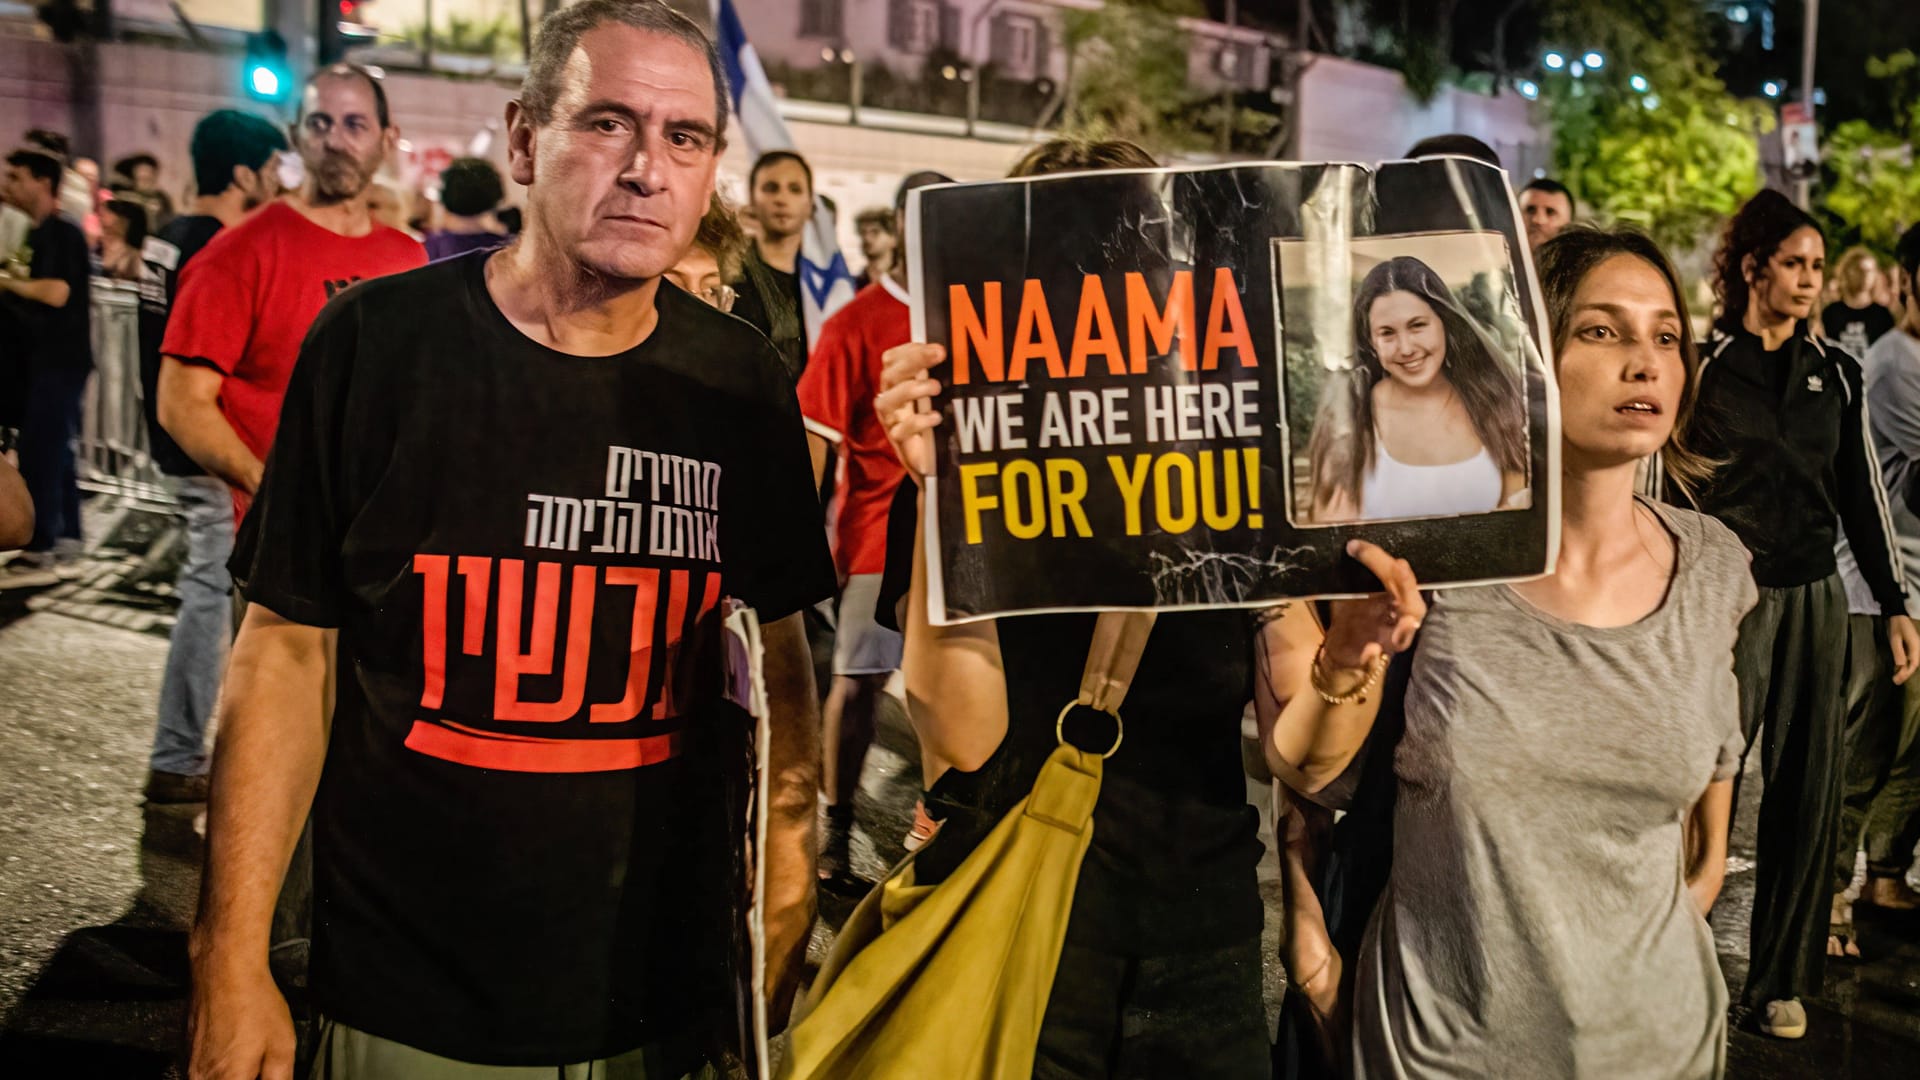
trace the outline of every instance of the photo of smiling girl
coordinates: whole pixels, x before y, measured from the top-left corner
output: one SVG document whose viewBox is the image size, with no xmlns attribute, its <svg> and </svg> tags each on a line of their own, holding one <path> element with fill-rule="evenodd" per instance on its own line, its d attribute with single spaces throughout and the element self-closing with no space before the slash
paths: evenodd
<svg viewBox="0 0 1920 1080">
<path fill-rule="evenodd" d="M 1345 369 L 1326 372 L 1307 452 L 1311 499 L 1308 521 L 1313 524 L 1454 516 L 1528 507 L 1528 450 L 1524 390 L 1517 366 L 1504 358 L 1491 330 L 1472 314 L 1439 273 L 1420 259 L 1401 254 L 1374 265 L 1360 282 L 1353 304 L 1353 363 Z"/>
</svg>

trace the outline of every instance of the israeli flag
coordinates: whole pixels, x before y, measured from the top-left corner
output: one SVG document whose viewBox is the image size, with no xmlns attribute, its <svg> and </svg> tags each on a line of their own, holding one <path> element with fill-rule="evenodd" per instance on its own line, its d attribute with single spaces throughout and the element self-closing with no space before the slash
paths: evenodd
<svg viewBox="0 0 1920 1080">
<path fill-rule="evenodd" d="M 795 149 L 795 145 L 778 110 L 777 101 L 756 54 L 748 41 L 731 0 L 711 0 L 712 21 L 719 51 L 728 77 L 735 115 L 752 157 L 775 149 Z M 835 216 L 830 204 L 816 194 L 815 211 L 804 235 L 798 266 L 802 284 L 803 314 L 809 342 L 816 341 L 824 321 L 855 295 L 854 280 L 838 247 Z"/>
</svg>

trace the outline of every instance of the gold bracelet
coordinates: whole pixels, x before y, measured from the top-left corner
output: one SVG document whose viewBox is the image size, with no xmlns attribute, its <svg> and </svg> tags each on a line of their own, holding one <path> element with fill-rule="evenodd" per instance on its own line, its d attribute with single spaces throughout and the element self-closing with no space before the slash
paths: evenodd
<svg viewBox="0 0 1920 1080">
<path fill-rule="evenodd" d="M 1379 681 L 1390 660 L 1389 656 L 1384 650 L 1366 669 L 1366 678 L 1356 687 L 1342 694 L 1335 694 L 1328 689 L 1325 683 L 1323 664 L 1324 658 L 1324 641 L 1315 656 L 1310 671 L 1310 681 L 1315 691 L 1326 704 L 1335 706 L 1353 704 L 1364 704 L 1367 700 L 1367 694 Z"/>
</svg>

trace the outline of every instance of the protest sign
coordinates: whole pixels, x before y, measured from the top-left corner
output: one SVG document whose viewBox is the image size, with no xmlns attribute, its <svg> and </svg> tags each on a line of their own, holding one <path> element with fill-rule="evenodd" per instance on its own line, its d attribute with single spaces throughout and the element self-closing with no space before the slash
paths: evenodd
<svg viewBox="0 0 1920 1080">
<path fill-rule="evenodd" d="M 717 633 L 723 688 L 716 720 L 721 799 L 726 820 L 729 913 L 726 957 L 732 992 L 732 1025 L 725 1025 L 721 1062 L 726 1075 L 758 1080 L 770 1076 L 768 1052 L 767 961 L 765 919 L 766 838 L 770 741 L 770 713 L 764 677 L 764 649 L 758 617 L 754 610 L 728 597 L 721 606 L 722 617 L 719 627 L 702 627 L 703 633 Z"/>
<path fill-rule="evenodd" d="M 1546 572 L 1557 543 L 1558 422 L 1545 325 L 1513 197 L 1500 169 L 1450 156 L 1380 165 L 1280 164 L 1101 172 L 919 189 L 910 196 L 908 226 L 914 339 L 946 346 L 935 460 L 926 502 L 931 617 L 937 624 L 1020 612 L 1257 606 L 1288 598 L 1356 593 L 1373 582 L 1343 551 L 1353 536 L 1381 543 L 1432 585 L 1509 580 Z"/>
</svg>

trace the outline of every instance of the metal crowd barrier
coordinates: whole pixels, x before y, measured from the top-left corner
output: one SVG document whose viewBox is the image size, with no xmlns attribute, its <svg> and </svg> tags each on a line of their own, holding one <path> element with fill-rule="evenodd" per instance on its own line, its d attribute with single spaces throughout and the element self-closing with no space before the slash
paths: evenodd
<svg viewBox="0 0 1920 1080">
<path fill-rule="evenodd" d="M 144 413 L 145 391 L 141 379 L 139 333 L 139 284 L 97 277 L 92 280 L 91 327 L 95 370 L 83 397 L 77 466 L 81 487 L 167 508 L 176 504 L 164 477 L 151 457 L 149 432 Z"/>
</svg>

